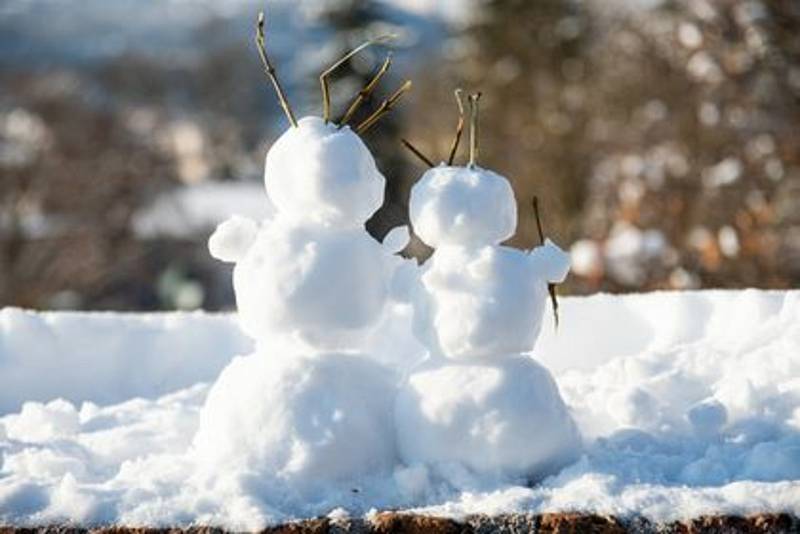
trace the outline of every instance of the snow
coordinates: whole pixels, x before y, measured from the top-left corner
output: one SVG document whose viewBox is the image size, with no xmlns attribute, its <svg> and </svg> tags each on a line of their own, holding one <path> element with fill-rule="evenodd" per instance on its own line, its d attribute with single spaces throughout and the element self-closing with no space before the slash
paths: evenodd
<svg viewBox="0 0 800 534">
<path fill-rule="evenodd" d="M 369 334 L 378 321 L 387 302 L 392 267 L 403 260 L 392 256 L 393 251 L 383 247 L 361 228 L 338 228 L 306 224 L 291 218 L 285 218 L 281 211 L 275 219 L 263 224 L 252 245 L 234 268 L 234 284 L 241 325 L 252 338 L 263 338 L 271 335 L 291 337 L 299 343 L 315 346 L 328 350 L 357 349 L 361 339 Z"/>
<path fill-rule="evenodd" d="M 516 201 L 510 183 L 503 177 L 491 171 L 475 167 L 450 167 L 442 165 L 426 171 L 412 189 L 409 202 L 409 214 L 415 232 L 428 245 L 435 248 L 445 245 L 479 246 L 497 244 L 511 237 L 515 232 L 517 221 Z"/>
<path fill-rule="evenodd" d="M 401 458 L 406 465 L 427 464 L 446 476 L 452 465 L 457 463 L 476 473 L 502 480 L 510 478 L 523 482 L 541 479 L 579 458 L 580 438 L 549 372 L 529 357 L 517 356 L 452 364 L 446 360 L 434 360 L 415 370 L 399 393 L 396 406 L 397 435 Z"/>
<path fill-rule="evenodd" d="M 275 207 L 285 215 L 329 225 L 360 226 L 382 205 L 385 179 L 378 170 L 371 154 L 361 139 L 347 126 L 340 128 L 332 123 L 325 123 L 320 117 L 304 117 L 298 121 L 298 126 L 288 129 L 272 146 L 267 154 L 265 168 L 265 182 L 268 195 Z"/>
<path fill-rule="evenodd" d="M 420 465 L 448 481 L 455 466 L 458 473 L 455 479 L 539 480 L 578 457 L 582 441 L 549 371 L 532 360 L 529 355 L 540 332 L 548 294 L 548 283 L 562 283 L 569 269 L 569 256 L 549 240 L 528 252 L 498 245 L 516 231 L 517 217 L 515 196 L 507 178 L 476 166 L 452 167 L 441 166 L 428 170 L 412 188 L 409 209 L 412 226 L 423 241 L 435 248 L 431 258 L 423 267 L 411 299 L 414 311 L 414 332 L 431 357 L 411 370 L 394 404 L 400 457 L 409 466 Z"/>
<path fill-rule="evenodd" d="M 457 359 L 494 357 L 531 351 L 541 328 L 547 293 L 547 282 L 562 282 L 569 266 L 568 256 L 549 241 L 544 246 L 538 247 L 529 253 L 508 247 L 488 246 L 475 250 L 459 246 L 445 246 L 436 250 L 421 276 L 421 288 L 415 299 L 415 326 L 418 337 L 434 353 Z"/>
<path fill-rule="evenodd" d="M 395 377 L 384 367 L 363 356 L 329 353 L 276 357 L 266 354 L 255 353 L 248 356 L 238 357 L 227 367 L 211 389 L 194 443 L 200 468 L 213 478 L 253 478 L 266 488 L 277 488 L 269 502 L 281 497 L 282 488 L 288 487 L 305 499 L 329 492 L 339 484 L 348 484 L 368 475 L 390 475 L 395 462 L 395 444 L 391 414 Z"/>
<path fill-rule="evenodd" d="M 337 513 L 357 516 L 373 509 L 404 509 L 459 518 L 466 514 L 579 510 L 626 515 L 641 514 L 656 520 L 682 519 L 706 513 L 800 512 L 800 291 L 743 291 L 673 292 L 562 298 L 559 332 L 546 319 L 533 355 L 550 370 L 585 440 L 580 459 L 531 487 L 511 478 L 481 475 L 459 463 L 431 466 L 395 458 L 388 469 L 328 488 L 303 487 L 301 494 L 263 481 L 251 473 L 241 472 L 210 479 L 202 473 L 197 434 L 211 383 L 229 362 L 253 361 L 251 369 L 293 368 L 291 363 L 233 357 L 253 352 L 253 343 L 241 334 L 233 316 L 186 313 L 139 315 L 96 313 L 36 313 L 6 308 L 0 315 L 0 426 L 0 523 L 39 524 L 70 520 L 84 524 L 124 523 L 154 525 L 209 523 L 247 530 L 289 519 Z M 330 378 L 326 371 L 315 368 L 308 383 L 295 385 L 297 395 L 314 390 L 317 379 L 342 383 L 331 406 L 350 406 L 354 376 Z M 416 366 L 422 348 L 416 345 L 387 358 L 387 370 Z M 376 365 L 348 354 L 348 375 Z M 397 350 L 386 338 L 407 328 L 385 320 L 383 346 Z M 492 362 L 447 360 L 449 365 L 507 366 L 496 358 Z M 292 402 L 289 411 L 272 414 L 281 422 L 300 417 Z M 398 321 L 410 321 L 408 305 L 396 305 Z M 490 378 L 475 380 L 490 391 Z M 366 353 L 377 353 L 377 344 L 367 346 Z M 331 420 L 318 419 L 322 431 Z"/>
</svg>

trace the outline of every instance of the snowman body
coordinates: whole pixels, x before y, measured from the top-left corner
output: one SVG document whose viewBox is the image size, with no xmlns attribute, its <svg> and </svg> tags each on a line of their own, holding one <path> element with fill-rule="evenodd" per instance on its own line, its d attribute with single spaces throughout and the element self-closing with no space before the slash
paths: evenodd
<svg viewBox="0 0 800 534">
<path fill-rule="evenodd" d="M 390 251 L 367 234 L 363 222 L 381 206 L 385 181 L 365 145 L 356 134 L 315 117 L 305 117 L 278 139 L 265 158 L 265 186 L 276 216 L 260 224 L 236 216 L 222 224 L 208 242 L 212 255 L 235 264 L 233 277 L 240 323 L 245 332 L 256 340 L 256 353 L 234 359 L 212 387 L 200 418 L 200 426 L 194 441 L 194 451 L 208 476 L 218 473 L 248 473 L 266 484 L 286 482 L 310 500 L 326 486 L 353 483 L 358 478 L 391 469 L 396 460 L 391 407 L 397 379 L 390 370 L 362 350 L 364 342 L 381 319 L 388 300 L 391 274 L 401 260 L 392 253 L 403 246 L 403 229 L 386 236 L 396 249 Z"/>
<path fill-rule="evenodd" d="M 546 284 L 562 282 L 569 268 L 568 256 L 550 241 L 528 253 L 500 245 L 516 231 L 516 203 L 509 182 L 500 175 L 477 167 L 438 167 L 427 171 L 412 191 L 410 205 L 412 225 L 420 238 L 436 250 L 425 266 L 414 299 L 414 332 L 429 351 L 430 359 L 411 373 L 398 396 L 395 407 L 400 455 L 407 464 L 423 463 L 437 465 L 456 461 L 477 473 L 502 477 L 537 479 L 576 457 L 580 441 L 577 430 L 549 372 L 529 356 L 540 330 L 548 293 Z"/>
</svg>

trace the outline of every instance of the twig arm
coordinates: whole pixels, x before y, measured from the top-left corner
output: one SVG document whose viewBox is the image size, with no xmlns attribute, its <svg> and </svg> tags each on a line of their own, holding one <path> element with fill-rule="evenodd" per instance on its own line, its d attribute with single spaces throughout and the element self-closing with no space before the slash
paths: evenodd
<svg viewBox="0 0 800 534">
<path fill-rule="evenodd" d="M 256 25 L 256 31 L 255 40 L 263 67 L 265 73 L 272 83 L 284 112 L 292 127 L 297 127 L 298 123 L 295 117 L 287 99 L 274 67 L 270 61 L 266 50 L 264 30 L 265 20 L 264 12 L 259 12 Z"/>
<path fill-rule="evenodd" d="M 553 309 L 555 326 L 557 330 L 559 324 L 559 307 L 557 297 L 556 283 L 548 283 L 548 291 L 551 301 Z M 532 203 L 540 244 L 540 246 L 544 244 L 545 240 L 541 221 L 537 196 L 533 196 Z"/>
<path fill-rule="evenodd" d="M 340 67 L 351 58 L 363 50 L 375 44 L 384 42 L 393 39 L 395 35 L 387 34 L 367 41 L 350 51 L 320 74 L 319 78 L 321 87 L 323 103 L 323 118 L 326 123 L 330 121 L 330 98 L 328 78 L 334 71 Z"/>
<path fill-rule="evenodd" d="M 457 88 L 454 93 L 458 108 L 459 113 L 459 117 L 454 138 L 451 145 L 447 163 L 448 167 L 453 164 L 462 135 L 465 121 L 464 119 L 465 115 L 462 97 L 463 97 L 463 89 Z"/>
<path fill-rule="evenodd" d="M 413 83 L 409 80 L 406 80 L 393 94 L 383 101 L 379 107 L 368 117 L 356 127 L 356 131 L 358 134 L 362 134 L 372 126 L 383 116 L 389 112 L 402 97 L 407 92 L 411 89 Z"/>
<path fill-rule="evenodd" d="M 479 101 L 481 96 L 480 92 L 469 95 L 470 115 L 470 139 L 469 162 L 469 167 L 472 167 L 476 165 L 479 151 L 478 140 L 478 131 Z"/>
<path fill-rule="evenodd" d="M 379 69 L 373 77 L 358 94 L 348 108 L 346 112 L 339 122 L 340 127 L 347 124 L 361 105 L 371 94 L 390 67 L 392 62 L 392 56 L 390 52 Z"/>
<path fill-rule="evenodd" d="M 409 141 L 401 137 L 401 141 L 406 148 L 430 168 L 432 168 L 435 166 L 431 160 L 427 157 Z"/>
</svg>

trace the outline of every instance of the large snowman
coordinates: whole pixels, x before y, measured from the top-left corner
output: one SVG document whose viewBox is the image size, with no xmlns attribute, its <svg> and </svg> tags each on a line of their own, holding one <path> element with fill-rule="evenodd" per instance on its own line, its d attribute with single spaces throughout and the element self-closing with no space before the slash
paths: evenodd
<svg viewBox="0 0 800 534">
<path fill-rule="evenodd" d="M 361 477 L 391 470 L 397 461 L 391 408 L 397 380 L 389 369 L 364 350 L 366 341 L 384 314 L 393 271 L 401 260 L 393 254 L 405 245 L 408 231 L 397 229 L 380 244 L 365 231 L 364 223 L 382 204 L 385 181 L 367 147 L 349 125 L 332 123 L 327 116 L 295 120 L 277 83 L 278 92 L 292 126 L 273 144 L 266 157 L 264 176 L 267 196 L 276 210 L 274 216 L 260 223 L 237 216 L 220 225 L 209 241 L 210 254 L 221 260 L 235 263 L 233 279 L 241 328 L 257 342 L 255 353 L 235 358 L 215 382 L 200 415 L 200 424 L 193 445 L 200 471 L 213 476 L 236 473 L 240 484 L 278 485 L 299 492 L 301 499 L 312 500 L 329 485 L 350 488 Z M 269 75 L 270 67 L 262 47 L 262 57 Z"/>
<path fill-rule="evenodd" d="M 414 301 L 414 332 L 431 353 L 429 359 L 412 371 L 399 394 L 395 406 L 399 452 L 406 465 L 427 464 L 435 467 L 459 464 L 480 475 L 529 480 L 537 480 L 577 457 L 580 438 L 551 374 L 530 356 L 541 327 L 549 285 L 562 282 L 570 268 L 567 255 L 549 240 L 528 252 L 500 245 L 515 233 L 517 216 L 514 194 L 507 178 L 473 164 L 463 167 L 442 164 L 427 171 L 411 191 L 410 216 L 413 228 L 421 239 L 436 250 L 423 269 Z"/>
</svg>

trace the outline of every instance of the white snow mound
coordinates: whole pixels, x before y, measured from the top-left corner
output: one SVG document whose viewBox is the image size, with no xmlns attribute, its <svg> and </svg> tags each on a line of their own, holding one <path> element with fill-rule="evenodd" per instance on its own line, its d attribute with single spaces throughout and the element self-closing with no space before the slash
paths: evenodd
<svg viewBox="0 0 800 534">
<path fill-rule="evenodd" d="M 481 246 L 498 244 L 514 235 L 517 222 L 517 209 L 514 194 L 510 184 L 506 178 L 489 170 L 478 167 L 461 167 L 439 166 L 426 171 L 412 189 L 409 204 L 410 219 L 415 233 L 428 245 L 435 248 L 445 245 Z"/>
<path fill-rule="evenodd" d="M 580 437 L 550 373 L 529 357 L 519 356 L 457 363 L 440 360 L 427 363 L 410 375 L 408 382 L 401 388 L 395 408 L 397 435 L 401 457 L 407 465 L 424 464 L 441 467 L 457 462 L 477 473 L 500 480 L 512 478 L 522 482 L 541 479 L 577 459 L 580 449 Z"/>
<path fill-rule="evenodd" d="M 385 179 L 379 171 L 371 154 L 359 136 L 346 126 L 340 128 L 332 123 L 325 124 L 322 118 L 310 116 L 299 119 L 297 127 L 291 127 L 278 138 L 267 153 L 265 167 L 265 183 L 268 196 L 278 211 L 287 216 L 329 225 L 357 226 L 363 229 L 363 223 L 382 205 L 385 183 Z"/>
</svg>

